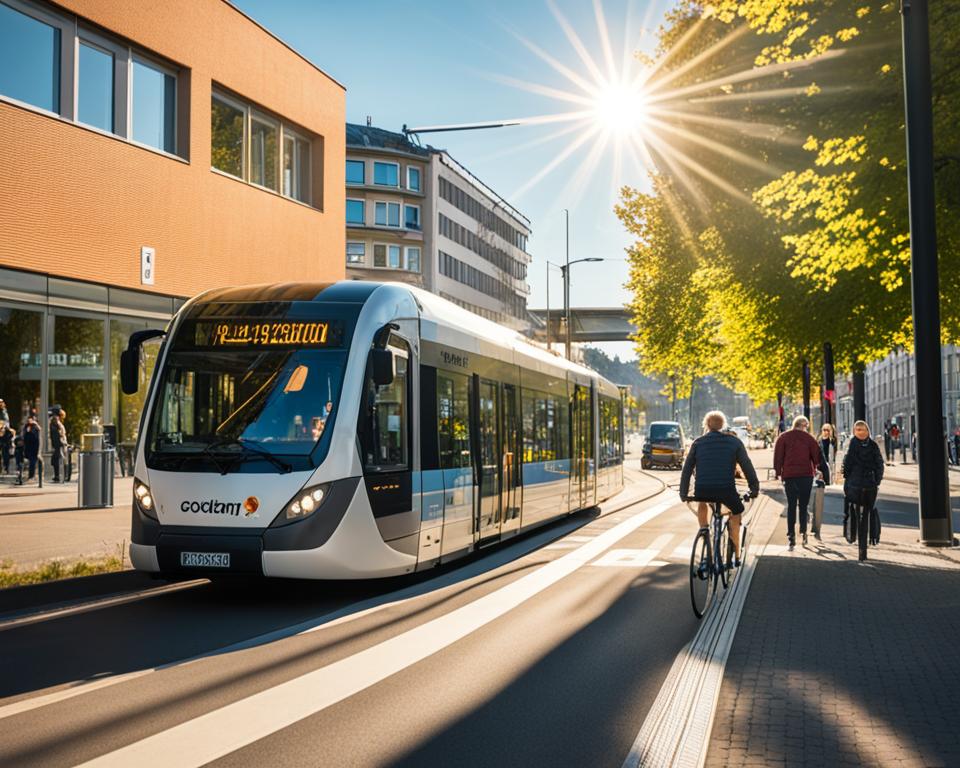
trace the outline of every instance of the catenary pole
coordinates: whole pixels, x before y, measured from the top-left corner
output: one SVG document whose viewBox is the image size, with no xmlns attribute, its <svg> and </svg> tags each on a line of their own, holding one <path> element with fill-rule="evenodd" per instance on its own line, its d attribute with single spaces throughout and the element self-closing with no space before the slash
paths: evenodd
<svg viewBox="0 0 960 768">
<path fill-rule="evenodd" d="M 918 445 L 920 538 L 922 543 L 933 546 L 951 545 L 952 537 L 943 428 L 938 268 L 936 240 L 933 155 L 933 125 L 930 62 L 928 0 L 901 0 L 904 82 L 911 258 L 911 273 L 916 379 L 917 440 Z"/>
<path fill-rule="evenodd" d="M 570 264 L 569 243 L 569 210 L 564 208 L 565 218 L 565 247 L 564 290 L 564 308 L 565 330 L 565 356 L 567 360 L 571 360 L 571 338 L 570 297 L 570 273 L 569 268 Z"/>
<path fill-rule="evenodd" d="M 810 415 L 810 396 L 811 384 L 809 363 L 805 358 L 802 363 L 802 381 L 803 403 L 803 414 L 809 423 Z"/>
</svg>

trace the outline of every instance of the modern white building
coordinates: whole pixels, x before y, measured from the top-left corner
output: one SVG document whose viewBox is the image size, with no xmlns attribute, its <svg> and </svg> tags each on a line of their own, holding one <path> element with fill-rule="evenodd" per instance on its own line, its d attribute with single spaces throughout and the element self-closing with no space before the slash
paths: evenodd
<svg viewBox="0 0 960 768">
<path fill-rule="evenodd" d="M 380 280 L 391 279 L 418 285 L 482 316 L 521 331 L 527 328 L 528 264 L 527 241 L 531 231 L 529 220 L 443 150 L 412 143 L 407 136 L 367 125 L 347 124 L 346 179 L 346 272 L 348 278 Z"/>
</svg>

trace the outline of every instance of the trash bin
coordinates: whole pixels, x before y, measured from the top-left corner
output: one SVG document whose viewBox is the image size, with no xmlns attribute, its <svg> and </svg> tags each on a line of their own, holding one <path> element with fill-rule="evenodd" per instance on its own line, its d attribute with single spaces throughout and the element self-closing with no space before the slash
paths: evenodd
<svg viewBox="0 0 960 768">
<path fill-rule="evenodd" d="M 111 448 L 104 449 L 102 435 L 84 435 L 83 443 L 86 449 L 79 452 L 78 485 L 78 508 L 108 507 L 113 505 L 113 479 L 115 459 L 115 451 Z"/>
</svg>

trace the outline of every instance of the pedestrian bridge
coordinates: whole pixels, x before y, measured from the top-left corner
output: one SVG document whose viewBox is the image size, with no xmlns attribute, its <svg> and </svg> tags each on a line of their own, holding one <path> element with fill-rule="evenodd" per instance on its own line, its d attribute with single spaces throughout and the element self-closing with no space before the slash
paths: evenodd
<svg viewBox="0 0 960 768">
<path fill-rule="evenodd" d="M 600 308 L 571 308 L 571 341 L 575 343 L 580 342 L 596 342 L 629 341 L 636 331 L 636 326 L 632 323 L 628 310 L 622 307 L 604 307 Z M 550 309 L 550 341 L 563 343 L 565 336 L 562 308 Z M 531 309 L 527 310 L 534 320 L 533 337 L 545 342 L 547 327 L 547 309 Z"/>
</svg>

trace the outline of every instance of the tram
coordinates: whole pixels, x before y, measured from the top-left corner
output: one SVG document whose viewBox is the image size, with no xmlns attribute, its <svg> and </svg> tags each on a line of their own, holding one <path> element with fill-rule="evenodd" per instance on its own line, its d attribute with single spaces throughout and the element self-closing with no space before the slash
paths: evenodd
<svg viewBox="0 0 960 768">
<path fill-rule="evenodd" d="M 619 388 L 596 373 L 527 343 L 521 336 L 430 293 L 402 284 L 343 281 L 330 284 L 295 283 L 210 290 L 185 303 L 166 328 L 134 332 L 121 358 L 121 385 L 127 395 L 138 391 L 143 345 L 160 338 L 157 362 L 148 389 L 136 451 L 130 556 L 135 568 L 169 577 L 244 573 L 286 578 L 351 579 L 395 576 L 434 567 L 607 499 L 623 487 L 623 411 Z"/>
</svg>

